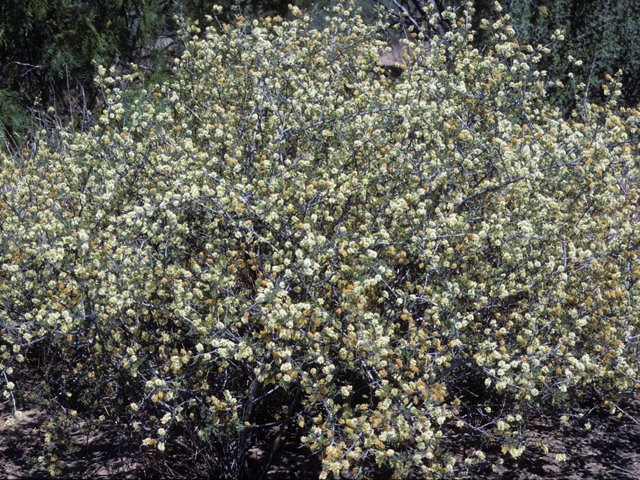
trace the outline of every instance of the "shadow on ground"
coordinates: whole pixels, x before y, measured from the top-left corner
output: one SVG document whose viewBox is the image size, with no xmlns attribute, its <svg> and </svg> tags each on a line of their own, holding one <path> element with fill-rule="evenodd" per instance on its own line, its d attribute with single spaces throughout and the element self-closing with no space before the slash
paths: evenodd
<svg viewBox="0 0 640 480">
<path fill-rule="evenodd" d="M 548 454 L 534 446 L 526 450 L 517 460 L 508 459 L 495 470 L 488 465 L 460 478 L 529 480 L 536 479 L 599 480 L 640 480 L 640 401 L 634 400 L 626 404 L 624 409 L 628 416 L 593 415 L 587 418 L 563 421 L 560 414 L 541 415 L 528 423 L 527 439 L 529 444 L 542 443 L 548 446 Z M 59 463 L 64 466 L 60 476 L 67 478 L 151 478 L 160 476 L 147 466 L 144 453 L 140 448 L 108 432 L 92 430 L 84 426 L 78 426 L 73 435 L 79 451 L 60 456 Z M 9 479 L 24 478 L 49 478 L 50 472 L 28 461 L 44 454 L 45 443 L 41 425 L 48 419 L 46 411 L 35 407 L 25 410 L 14 430 L 4 425 L 11 412 L 6 404 L 0 415 L 0 477 Z M 305 479 L 318 478 L 321 470 L 319 458 L 290 447 L 283 441 L 283 446 L 274 457 L 271 465 L 264 476 L 264 480 Z M 377 470 L 373 466 L 362 471 L 363 478 L 388 479 L 390 471 Z M 258 448 L 250 452 L 254 462 L 260 462 L 266 454 Z M 566 461 L 556 462 L 556 454 L 566 454 Z M 355 478 L 353 474 L 345 472 L 341 479 Z M 584 428 L 587 421 L 593 426 L 590 430 Z M 489 459 L 493 452 L 487 451 Z"/>
</svg>

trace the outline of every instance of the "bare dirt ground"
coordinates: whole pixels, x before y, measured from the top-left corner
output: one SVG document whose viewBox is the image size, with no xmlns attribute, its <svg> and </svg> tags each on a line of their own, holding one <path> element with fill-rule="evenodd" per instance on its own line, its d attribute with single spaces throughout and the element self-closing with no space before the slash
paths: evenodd
<svg viewBox="0 0 640 480">
<path fill-rule="evenodd" d="M 626 404 L 624 409 L 628 416 L 601 415 L 563 421 L 560 414 L 552 416 L 542 416 L 529 424 L 528 439 L 533 442 L 540 441 L 549 445 L 549 453 L 544 453 L 541 449 L 534 447 L 526 450 L 519 459 L 506 461 L 496 472 L 486 470 L 477 474 L 477 478 L 496 479 L 501 478 L 519 480 L 532 479 L 599 480 L 625 480 L 640 479 L 640 404 L 637 399 Z M 556 454 L 566 454 L 566 461 L 555 462 Z M 588 422 L 593 426 L 588 431 L 584 425 Z"/>
<path fill-rule="evenodd" d="M 560 413 L 542 415 L 528 423 L 527 439 L 532 443 L 539 441 L 548 444 L 549 452 L 545 454 L 539 447 L 528 448 L 518 460 L 508 459 L 495 471 L 488 465 L 470 474 L 462 475 L 458 478 L 501 479 L 631 480 L 640 478 L 640 400 L 626 402 L 624 409 L 628 416 L 618 417 L 600 413 L 581 418 L 575 417 L 563 422 Z M 61 455 L 58 461 L 62 466 L 61 477 L 68 478 L 157 478 L 162 476 L 146 467 L 145 452 L 108 432 L 93 431 L 86 427 L 79 427 L 72 434 L 79 448 L 78 452 Z M 41 426 L 47 419 L 47 412 L 40 408 L 25 409 L 23 416 L 14 429 L 4 426 L 12 411 L 6 403 L 0 414 L 0 477 L 9 479 L 28 478 L 49 478 L 50 472 L 28 461 L 43 454 L 45 442 Z M 318 458 L 296 450 L 283 442 L 282 448 L 276 453 L 271 466 L 263 478 L 267 480 L 306 478 L 311 479 L 318 478 L 321 469 Z M 389 478 L 389 472 L 371 468 L 364 471 L 366 478 Z M 254 450 L 251 455 L 256 463 L 264 457 L 264 451 Z M 557 453 L 566 454 L 566 461 L 556 462 Z M 489 458 L 500 451 L 492 452 L 490 446 L 485 450 Z M 592 426 L 589 431 L 583 427 L 588 421 Z M 354 478 L 346 472 L 341 478 Z"/>
</svg>

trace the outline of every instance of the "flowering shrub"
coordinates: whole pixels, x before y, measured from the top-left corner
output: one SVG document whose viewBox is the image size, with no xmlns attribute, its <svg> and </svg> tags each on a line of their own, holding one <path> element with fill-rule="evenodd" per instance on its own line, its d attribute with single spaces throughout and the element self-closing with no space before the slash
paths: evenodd
<svg viewBox="0 0 640 480">
<path fill-rule="evenodd" d="M 248 475 L 248 449 L 272 430 L 288 428 L 323 461 L 323 477 L 373 461 L 391 467 L 400 478 L 418 470 L 425 476 L 454 475 L 486 458 L 482 450 L 468 451 L 460 465 L 441 445 L 456 430 L 496 443 L 516 458 L 527 445 L 518 432 L 525 412 L 578 391 L 606 401 L 615 410 L 615 395 L 638 387 L 638 150 L 638 110 L 615 109 L 616 79 L 609 80 L 612 101 L 603 106 L 590 105 L 567 119 L 545 104 L 546 79 L 533 68 L 541 52 L 518 44 L 506 17 L 492 26 L 499 44 L 486 54 L 472 48 L 467 14 L 445 13 L 458 28 L 431 43 L 433 57 L 421 53 L 419 37 L 401 77 L 393 82 L 382 76 L 375 62 L 384 46 L 358 17 L 337 6 L 327 29 L 316 32 L 298 10 L 293 21 L 238 22 L 198 38 L 192 26 L 183 57 L 175 64 L 175 81 L 162 85 L 140 85 L 134 96 L 122 87 L 136 82 L 136 73 L 116 81 L 103 71 L 100 82 L 108 89 L 106 109 L 91 133 L 66 136 L 64 148 L 54 153 L 44 146 L 22 161 L 2 156 L 0 310 L 5 398 L 21 386 L 11 367 L 35 351 L 59 369 L 57 388 L 67 402 L 123 420 L 115 428 L 140 430 L 142 444 L 160 451 L 191 448 L 194 464 L 228 477 Z"/>
</svg>

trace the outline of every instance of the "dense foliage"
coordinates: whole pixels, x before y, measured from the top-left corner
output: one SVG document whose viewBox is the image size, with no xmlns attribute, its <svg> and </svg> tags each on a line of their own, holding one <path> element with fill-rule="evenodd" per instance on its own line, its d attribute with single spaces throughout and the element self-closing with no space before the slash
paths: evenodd
<svg viewBox="0 0 640 480">
<path fill-rule="evenodd" d="M 37 151 L 24 158 L 0 156 L 0 319 L 4 399 L 13 403 L 28 385 L 16 375 L 24 369 L 47 368 L 47 378 L 38 393 L 83 418 L 99 417 L 110 428 L 136 436 L 162 460 L 162 451 L 190 452 L 193 473 L 236 477 L 252 475 L 247 451 L 275 429 L 287 428 L 323 462 L 323 477 L 373 461 L 392 467 L 397 475 L 458 476 L 485 459 L 485 450 L 495 444 L 515 458 L 530 446 L 520 434 L 528 412 L 579 393 L 616 410 L 616 394 L 638 388 L 639 261 L 638 111 L 617 107 L 620 83 L 607 79 L 608 102 L 603 107 L 585 103 L 569 120 L 546 103 L 547 79 L 535 69 L 543 53 L 517 41 L 507 15 L 492 25 L 496 49 L 482 52 L 475 48 L 468 14 L 442 13 L 454 30 L 432 44 L 433 57 L 409 41 L 412 55 L 402 76 L 392 83 L 375 64 L 383 46 L 360 18 L 337 6 L 326 30 L 314 31 L 301 13 L 293 20 L 240 21 L 189 39 L 171 82 L 128 90 L 137 74 L 122 79 L 101 69 L 100 83 L 108 89 L 105 112 L 90 133 L 64 133 L 64 146 L 52 152 L 43 138 Z M 478 441 L 470 451 L 456 450 L 455 436 L 462 433 Z M 51 449 L 60 438 L 50 433 Z"/>
</svg>

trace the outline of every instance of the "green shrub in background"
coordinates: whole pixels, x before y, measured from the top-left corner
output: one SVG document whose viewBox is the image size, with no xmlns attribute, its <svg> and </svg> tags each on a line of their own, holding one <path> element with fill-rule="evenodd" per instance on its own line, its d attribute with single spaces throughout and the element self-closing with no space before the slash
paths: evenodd
<svg viewBox="0 0 640 480">
<path fill-rule="evenodd" d="M 15 149 L 16 145 L 21 144 L 21 136 L 28 131 L 32 124 L 32 120 L 27 112 L 23 107 L 21 96 L 18 92 L 0 89 L 0 149 L 7 152 L 9 148 Z"/>
<path fill-rule="evenodd" d="M 432 45 L 432 58 L 408 41 L 413 54 L 401 78 L 391 83 L 375 64 L 384 46 L 358 17 L 338 5 L 326 30 L 313 30 L 303 13 L 290 22 L 244 20 L 187 40 L 185 54 L 175 63 L 175 78 L 166 84 L 122 91 L 137 75 L 118 81 L 101 69 L 101 81 L 108 89 L 105 112 L 91 132 L 65 135 L 63 148 L 52 152 L 43 144 L 30 158 L 1 157 L 0 196 L 0 317 L 4 398 L 19 412 L 19 395 L 31 393 L 18 373 L 47 368 L 39 395 L 60 412 L 93 419 L 154 451 L 158 468 L 231 478 L 256 476 L 247 452 L 273 432 L 288 432 L 322 459 L 323 477 L 372 462 L 392 468 L 397 476 L 459 476 L 471 471 L 495 445 L 514 458 L 530 447 L 520 432 L 535 409 L 580 395 L 617 411 L 618 395 L 638 388 L 638 284 L 638 111 L 616 106 L 620 84 L 608 79 L 609 100 L 603 107 L 586 103 L 569 120 L 547 103 L 548 80 L 535 69 L 542 53 L 517 41 L 507 17 L 493 24 L 495 51 L 484 54 L 474 47 L 469 15 L 443 13 L 454 30 Z M 453 431 L 477 438 L 477 449 L 463 453 L 449 436 Z M 170 459 L 186 451 L 191 460 L 177 467 Z M 61 435 L 49 434 L 50 449 L 61 443 Z"/>
<path fill-rule="evenodd" d="M 507 12 L 510 16 L 510 22 L 522 44 L 549 46 L 551 51 L 537 65 L 538 70 L 548 72 L 549 78 L 563 82 L 568 88 L 563 89 L 553 88 L 549 90 L 549 100 L 569 115 L 576 104 L 576 96 L 601 103 L 606 100 L 602 86 L 606 83 L 606 75 L 622 70 L 621 100 L 628 106 L 636 106 L 640 100 L 640 3 L 633 0 L 507 0 L 500 2 L 489 0 L 474 0 L 473 5 L 475 10 L 471 22 L 479 33 L 473 44 L 480 49 L 494 47 L 493 32 L 489 30 L 485 35 L 479 24 L 483 18 L 496 22 Z M 405 26 L 418 25 L 427 20 L 430 14 L 423 6 L 434 5 L 436 12 L 442 12 L 448 7 L 461 8 L 469 2 L 458 0 L 437 0 L 429 1 L 407 0 L 376 0 L 393 11 L 393 18 Z M 451 28 L 445 22 L 441 22 L 445 29 Z"/>
<path fill-rule="evenodd" d="M 177 34 L 181 26 L 174 19 L 175 14 L 182 19 L 190 18 L 205 23 L 205 17 L 215 4 L 207 0 L 185 0 L 178 2 L 166 2 L 159 0 L 43 0 L 25 3 L 17 0 L 6 0 L 0 7 L 0 54 L 3 87 L 18 85 L 28 90 L 43 89 L 48 82 L 53 82 L 53 90 L 64 90 L 69 82 L 74 83 L 79 82 L 88 88 L 96 73 L 96 64 L 128 63 L 135 59 L 140 61 L 141 49 L 146 49 L 156 55 L 164 53 L 150 50 L 159 36 Z M 234 9 L 238 11 L 249 10 L 257 13 L 277 11 L 287 13 L 282 1 L 255 0 L 251 1 L 229 0 L 222 3 L 225 12 L 221 19 L 233 18 Z M 61 94 L 61 100 L 66 101 L 66 96 Z"/>
<path fill-rule="evenodd" d="M 167 49 L 167 45 L 177 38 L 181 27 L 180 22 L 189 19 L 207 25 L 205 16 L 210 12 L 215 2 L 208 0 L 183 0 L 179 1 L 149 0 L 38 0 L 27 2 L 20 0 L 4 0 L 0 5 L 0 89 L 5 93 L 0 105 L 0 128 L 16 143 L 24 146 L 31 133 L 25 126 L 29 117 L 43 117 L 43 113 L 34 112 L 34 108 L 44 111 L 50 106 L 55 106 L 62 120 L 74 123 L 77 128 L 91 121 L 91 112 L 99 103 L 99 93 L 93 82 L 98 65 L 127 65 L 131 62 L 144 65 L 147 78 L 154 82 L 160 81 L 167 72 L 166 63 L 180 48 Z M 225 8 L 219 20 L 227 21 L 244 10 L 256 14 L 287 11 L 286 2 L 270 0 L 226 0 L 218 3 Z"/>
<path fill-rule="evenodd" d="M 504 11 L 510 14 L 512 24 L 522 42 L 533 45 L 544 44 L 551 38 L 557 37 L 563 40 L 550 45 L 551 54 L 541 61 L 539 68 L 548 71 L 550 77 L 564 82 L 569 88 L 550 91 L 551 98 L 569 112 L 576 104 L 576 94 L 583 98 L 582 90 L 591 101 L 605 102 L 605 95 L 603 89 L 608 74 L 622 70 L 621 100 L 628 105 L 636 105 L 640 100 L 640 3 L 627 0 L 586 1 L 568 0 L 535 2 L 528 0 L 508 0 L 503 3 Z M 500 16 L 494 6 L 494 17 Z M 557 30 L 563 31 L 562 35 L 557 34 Z"/>
<path fill-rule="evenodd" d="M 2 22 L 0 40 L 0 58 L 2 62 L 2 81 L 4 87 L 19 88 L 37 95 L 60 95 L 59 101 L 67 101 L 67 96 L 59 93 L 70 83 L 73 87 L 78 82 L 88 87 L 96 73 L 94 63 L 128 62 L 132 60 L 136 49 L 153 42 L 166 28 L 166 12 L 161 10 L 163 2 L 156 0 L 113 0 L 105 2 L 70 0 L 59 0 L 32 2 L 9 0 L 0 7 Z"/>
</svg>

